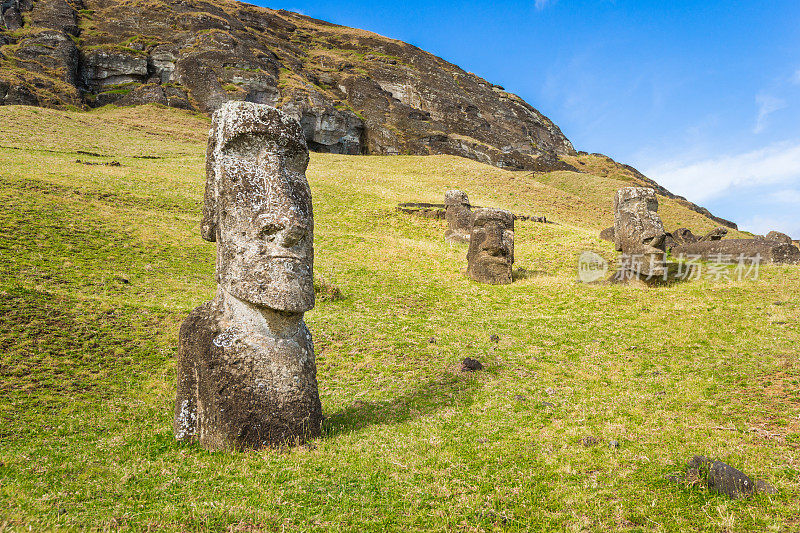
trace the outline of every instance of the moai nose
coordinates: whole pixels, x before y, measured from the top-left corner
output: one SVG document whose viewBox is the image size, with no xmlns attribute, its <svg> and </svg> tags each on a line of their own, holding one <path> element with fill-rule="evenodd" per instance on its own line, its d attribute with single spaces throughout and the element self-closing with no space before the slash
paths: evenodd
<svg viewBox="0 0 800 533">
<path fill-rule="evenodd" d="M 301 223 L 291 223 L 281 232 L 280 243 L 281 245 L 287 248 L 293 247 L 304 239 L 308 233 L 308 226 Z"/>
</svg>

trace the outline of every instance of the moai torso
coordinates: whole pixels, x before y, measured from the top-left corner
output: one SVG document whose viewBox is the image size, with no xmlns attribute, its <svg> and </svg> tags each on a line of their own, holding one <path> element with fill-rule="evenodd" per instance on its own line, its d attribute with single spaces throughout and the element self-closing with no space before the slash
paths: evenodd
<svg viewBox="0 0 800 533">
<path fill-rule="evenodd" d="M 305 176 L 308 153 L 299 123 L 271 106 L 231 101 L 214 114 L 207 156 L 207 180 L 202 232 L 204 239 L 217 242 L 216 278 L 218 285 L 215 299 L 195 309 L 180 328 L 178 378 L 174 428 L 178 440 L 197 440 L 206 449 L 227 449 L 298 443 L 320 435 L 322 415 L 317 387 L 313 343 L 302 314 L 314 306 L 313 277 L 313 217 L 310 191 Z"/>
<path fill-rule="evenodd" d="M 514 219 L 512 214 L 508 211 L 490 208 L 476 209 L 472 216 L 472 228 L 467 258 L 468 263 L 467 272 L 470 277 L 477 281 L 492 284 L 507 284 L 512 282 L 512 267 L 514 260 Z"/>
</svg>

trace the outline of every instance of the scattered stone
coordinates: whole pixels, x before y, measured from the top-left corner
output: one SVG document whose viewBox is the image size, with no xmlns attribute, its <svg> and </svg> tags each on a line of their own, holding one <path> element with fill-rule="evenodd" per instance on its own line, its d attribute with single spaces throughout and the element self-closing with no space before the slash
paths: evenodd
<svg viewBox="0 0 800 533">
<path fill-rule="evenodd" d="M 499 335 L 495 334 L 492 334 L 490 337 L 490 341 L 496 343 L 498 343 L 500 339 Z"/>
<path fill-rule="evenodd" d="M 609 447 L 615 449 L 619 448 L 620 446 L 620 444 L 618 440 L 611 440 L 609 443 Z"/>
<path fill-rule="evenodd" d="M 593 436 L 586 436 L 581 439 L 581 444 L 585 447 L 590 447 L 595 445 L 599 443 L 599 441 L 597 437 Z"/>
<path fill-rule="evenodd" d="M 728 229 L 724 227 L 720 226 L 712 230 L 702 237 L 699 238 L 697 242 L 718 241 L 722 239 L 728 233 Z"/>
<path fill-rule="evenodd" d="M 541 406 L 545 408 L 554 408 L 555 406 L 555 404 L 546 401 L 542 401 L 541 403 L 540 401 L 540 406 Z"/>
<path fill-rule="evenodd" d="M 467 196 L 465 192 L 458 190 L 450 190 L 445 193 L 445 204 L 446 218 L 448 225 L 448 229 L 445 233 L 445 240 L 449 242 L 457 242 L 468 243 L 470 239 L 470 235 L 472 226 L 472 213 L 470 204 Z"/>
<path fill-rule="evenodd" d="M 472 229 L 467 257 L 468 264 L 467 273 L 473 279 L 482 283 L 497 284 L 508 284 L 512 282 L 512 267 L 514 260 L 514 222 L 513 215 L 508 211 L 491 208 L 482 208 L 475 211 L 472 218 Z"/>
<path fill-rule="evenodd" d="M 525 396 L 521 395 L 515 395 L 514 397 L 517 401 L 522 402 L 527 402 L 527 398 Z"/>
<path fill-rule="evenodd" d="M 483 366 L 478 360 L 467 357 L 462 361 L 461 366 L 461 372 L 470 372 L 483 370 Z"/>
<path fill-rule="evenodd" d="M 103 166 L 118 167 L 122 166 L 120 162 L 115 160 L 108 162 L 98 162 L 84 161 L 80 159 L 76 159 L 75 163 L 91 166 Z"/>
<path fill-rule="evenodd" d="M 318 393 L 312 337 L 303 320 L 303 313 L 314 307 L 313 267 L 313 217 L 310 188 L 305 177 L 309 154 L 300 124 L 276 108 L 252 103 L 229 102 L 214 114 L 207 152 L 207 179 L 201 233 L 205 240 L 217 243 L 216 279 L 218 286 L 215 298 L 192 311 L 180 329 L 178 355 L 174 431 L 177 440 L 198 442 L 208 450 L 249 448 L 300 444 L 321 434 L 322 411 Z"/>
<path fill-rule="evenodd" d="M 401 212 L 424 218 L 441 219 L 446 219 L 446 213 L 443 204 L 417 203 L 402 203 L 398 205 L 397 210 Z"/>
<path fill-rule="evenodd" d="M 551 387 L 548 387 L 545 391 L 549 396 L 554 396 L 552 395 L 556 394 L 556 390 Z"/>
</svg>

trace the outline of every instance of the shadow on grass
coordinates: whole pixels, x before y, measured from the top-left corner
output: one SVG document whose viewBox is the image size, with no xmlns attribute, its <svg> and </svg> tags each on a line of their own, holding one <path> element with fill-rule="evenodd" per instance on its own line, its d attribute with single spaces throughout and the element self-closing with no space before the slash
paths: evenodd
<svg viewBox="0 0 800 533">
<path fill-rule="evenodd" d="M 359 431 L 369 426 L 376 425 L 398 424 L 432 414 L 444 408 L 458 405 L 463 406 L 471 404 L 475 393 L 480 386 L 477 376 L 472 374 L 455 374 L 445 373 L 437 379 L 433 379 L 421 384 L 398 397 L 384 401 L 364 402 L 356 401 L 352 405 L 330 415 L 323 421 L 323 436 L 327 438 Z"/>
</svg>

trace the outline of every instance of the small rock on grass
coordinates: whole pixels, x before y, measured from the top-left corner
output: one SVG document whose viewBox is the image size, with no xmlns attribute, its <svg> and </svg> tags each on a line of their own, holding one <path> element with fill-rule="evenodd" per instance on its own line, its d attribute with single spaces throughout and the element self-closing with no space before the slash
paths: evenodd
<svg viewBox="0 0 800 533">
<path fill-rule="evenodd" d="M 620 447 L 620 444 L 618 440 L 611 440 L 609 443 L 609 447 L 615 449 Z"/>
<path fill-rule="evenodd" d="M 490 341 L 496 343 L 498 343 L 500 339 L 498 334 L 492 334 L 490 337 Z"/>
<path fill-rule="evenodd" d="M 589 435 L 591 436 L 586 436 L 581 439 L 581 444 L 585 447 L 590 447 L 596 445 L 599 441 L 597 437 L 593 436 Z"/>
<path fill-rule="evenodd" d="M 467 357 L 462 361 L 461 366 L 461 372 L 467 372 L 478 371 L 483 369 L 483 366 L 478 360 Z"/>
<path fill-rule="evenodd" d="M 687 463 L 687 472 L 684 480 L 674 476 L 667 476 L 671 481 L 704 482 L 710 490 L 723 494 L 735 499 L 746 498 L 758 492 L 772 494 L 778 492 L 768 483 L 761 480 L 753 480 L 741 471 L 721 461 L 710 459 L 704 456 L 695 456 Z"/>
</svg>

